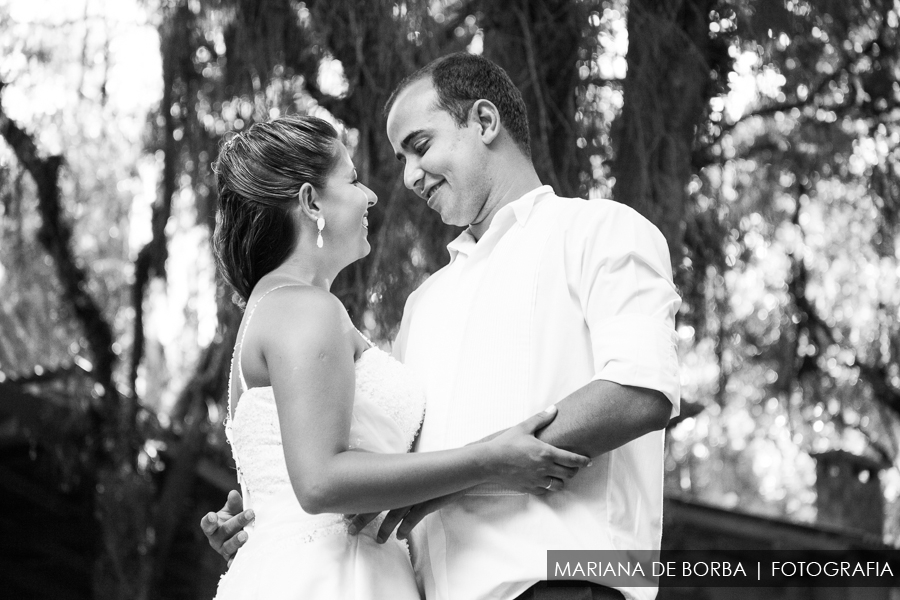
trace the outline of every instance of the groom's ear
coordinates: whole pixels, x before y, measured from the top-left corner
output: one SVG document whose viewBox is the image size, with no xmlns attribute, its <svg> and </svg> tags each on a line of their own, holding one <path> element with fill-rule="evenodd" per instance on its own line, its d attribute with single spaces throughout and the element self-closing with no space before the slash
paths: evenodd
<svg viewBox="0 0 900 600">
<path fill-rule="evenodd" d="M 470 121 L 473 121 L 480 130 L 480 138 L 484 143 L 489 145 L 496 139 L 500 132 L 501 123 L 499 111 L 493 103 L 485 99 L 478 99 L 473 105 L 470 111 Z"/>
<path fill-rule="evenodd" d="M 307 182 L 302 185 L 298 194 L 298 207 L 301 215 L 315 221 L 321 216 L 320 201 L 320 197 L 315 187 L 311 183 Z"/>
</svg>

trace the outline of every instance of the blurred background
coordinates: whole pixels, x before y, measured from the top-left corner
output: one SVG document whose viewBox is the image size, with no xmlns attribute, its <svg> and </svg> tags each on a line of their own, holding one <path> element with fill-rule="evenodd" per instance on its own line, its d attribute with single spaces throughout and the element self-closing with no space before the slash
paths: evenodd
<svg viewBox="0 0 900 600">
<path fill-rule="evenodd" d="M 458 234 L 405 189 L 384 132 L 381 107 L 400 78 L 439 55 L 460 49 L 482 54 L 506 68 L 529 105 L 534 156 L 540 176 L 561 195 L 612 198 L 636 208 L 656 224 L 668 240 L 683 305 L 678 316 L 684 405 L 667 431 L 665 547 L 888 549 L 900 541 L 900 0 L 209 0 L 0 0 L 0 587 L 9 598 L 211 598 L 225 563 L 209 549 L 197 524 L 237 484 L 223 430 L 226 379 L 240 312 L 215 272 L 209 246 L 216 200 L 211 168 L 222 140 L 256 122 L 289 113 L 315 114 L 334 122 L 346 138 L 361 177 L 381 198 L 369 219 L 372 253 L 343 272 L 333 289 L 362 331 L 388 348 L 408 294 L 449 259 L 444 245 Z M 769 589 L 766 597 L 795 597 Z"/>
</svg>

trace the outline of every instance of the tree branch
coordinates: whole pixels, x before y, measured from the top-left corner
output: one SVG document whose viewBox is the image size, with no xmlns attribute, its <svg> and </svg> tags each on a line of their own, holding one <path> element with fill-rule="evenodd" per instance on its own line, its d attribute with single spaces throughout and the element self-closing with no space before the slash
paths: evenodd
<svg viewBox="0 0 900 600">
<path fill-rule="evenodd" d="M 858 370 L 860 377 L 866 381 L 872 388 L 878 402 L 882 404 L 900 417 L 900 392 L 888 383 L 890 378 L 885 365 L 874 365 L 856 360 L 855 365 Z"/>
<path fill-rule="evenodd" d="M 765 117 L 776 113 L 818 104 L 817 99 L 818 95 L 823 92 L 828 85 L 834 81 L 843 73 L 849 70 L 854 63 L 862 57 L 871 57 L 876 45 L 881 38 L 886 24 L 886 19 L 882 15 L 882 21 L 877 33 L 866 45 L 861 52 L 853 56 L 845 55 L 836 69 L 830 74 L 821 79 L 803 100 L 797 99 L 774 104 L 746 113 L 734 122 L 725 124 L 720 127 L 720 131 L 713 143 L 718 142 L 725 133 L 732 130 L 739 124 L 754 117 L 761 116 Z M 846 100 L 841 105 L 847 105 Z M 836 108 L 831 106 L 830 110 Z"/>
<path fill-rule="evenodd" d="M 59 171 L 62 164 L 62 156 L 40 157 L 33 138 L 9 118 L 0 105 L 0 134 L 11 147 L 17 159 L 29 173 L 35 182 L 38 193 L 38 211 L 42 219 L 37 239 L 53 259 L 63 288 L 63 295 L 73 310 L 76 318 L 81 324 L 93 358 L 92 378 L 103 387 L 106 409 L 115 415 L 119 398 L 113 382 L 112 372 L 117 357 L 112 349 L 113 337 L 112 329 L 92 296 L 88 293 L 87 273 L 75 260 L 71 253 L 72 229 L 63 217 L 58 183 Z M 0 81 L 0 92 L 4 85 Z"/>
</svg>

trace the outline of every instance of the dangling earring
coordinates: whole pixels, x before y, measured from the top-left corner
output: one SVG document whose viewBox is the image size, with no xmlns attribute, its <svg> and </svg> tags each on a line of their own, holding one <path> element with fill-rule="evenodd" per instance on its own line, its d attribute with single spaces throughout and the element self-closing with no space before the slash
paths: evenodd
<svg viewBox="0 0 900 600">
<path fill-rule="evenodd" d="M 325 221 L 324 217 L 319 216 L 316 223 L 318 231 L 318 235 L 317 239 L 316 244 L 318 248 L 323 248 L 323 239 L 322 232 L 325 226 Z"/>
</svg>

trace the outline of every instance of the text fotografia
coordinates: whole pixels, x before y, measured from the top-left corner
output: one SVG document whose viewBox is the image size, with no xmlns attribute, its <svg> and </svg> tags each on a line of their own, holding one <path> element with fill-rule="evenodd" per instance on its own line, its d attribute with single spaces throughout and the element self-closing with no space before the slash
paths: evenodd
<svg viewBox="0 0 900 600">
<path fill-rule="evenodd" d="M 839 551 L 753 551 L 749 550 L 683 551 L 549 551 L 547 557 L 547 578 L 551 580 L 572 580 L 591 581 L 613 587 L 792 587 L 840 586 L 845 587 L 900 587 L 900 550 L 883 549 L 871 550 L 848 549 Z"/>
</svg>

